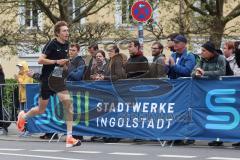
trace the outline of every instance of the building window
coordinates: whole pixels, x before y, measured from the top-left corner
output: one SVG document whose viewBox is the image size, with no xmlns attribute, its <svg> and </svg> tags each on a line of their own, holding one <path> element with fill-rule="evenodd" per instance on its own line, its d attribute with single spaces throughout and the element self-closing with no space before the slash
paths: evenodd
<svg viewBox="0 0 240 160">
<path fill-rule="evenodd" d="M 77 0 L 70 0 L 69 3 L 68 8 L 70 16 L 71 21 L 72 20 L 79 16 L 81 13 L 82 9 L 85 9 L 85 7 L 81 7 L 81 1 Z M 84 24 L 85 22 L 85 18 L 81 18 L 83 19 L 80 19 L 80 24 Z"/>
<path fill-rule="evenodd" d="M 36 3 L 33 1 L 27 0 L 29 1 L 24 2 L 26 3 L 25 8 L 26 6 L 25 19 L 26 17 L 25 21 L 25 25 L 28 27 L 38 27 L 38 11 Z"/>
<path fill-rule="evenodd" d="M 19 10 L 20 18 L 20 26 L 28 29 L 34 29 L 32 28 L 40 29 L 41 25 L 40 18 L 41 20 L 40 12 L 35 1 L 36 0 L 25 0 L 27 1 L 20 2 Z"/>
<path fill-rule="evenodd" d="M 121 6 L 122 12 L 122 24 L 131 24 L 133 23 L 133 19 L 131 15 L 131 8 L 134 2 L 134 0 L 122 0 L 122 8 Z"/>
</svg>

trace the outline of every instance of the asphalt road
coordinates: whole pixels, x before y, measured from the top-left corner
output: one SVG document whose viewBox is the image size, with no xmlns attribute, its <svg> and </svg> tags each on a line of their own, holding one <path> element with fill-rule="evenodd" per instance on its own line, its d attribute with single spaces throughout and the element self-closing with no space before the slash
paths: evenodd
<svg viewBox="0 0 240 160">
<path fill-rule="evenodd" d="M 229 146 L 231 144 L 225 144 L 225 147 L 208 147 L 205 142 L 197 142 L 197 145 L 187 146 L 172 146 L 174 147 L 167 146 L 163 147 L 158 143 L 149 142 L 139 143 L 127 142 L 112 144 L 87 142 L 83 143 L 80 147 L 69 148 L 65 148 L 65 142 L 51 142 L 51 143 L 40 141 L 26 141 L 4 140 L 0 140 L 0 160 L 48 160 L 52 159 L 61 160 L 123 160 L 147 160 L 145 159 L 154 160 L 164 159 L 169 160 L 182 160 L 186 159 L 201 160 L 207 159 L 212 160 L 240 160 L 240 149 L 235 149 Z"/>
</svg>

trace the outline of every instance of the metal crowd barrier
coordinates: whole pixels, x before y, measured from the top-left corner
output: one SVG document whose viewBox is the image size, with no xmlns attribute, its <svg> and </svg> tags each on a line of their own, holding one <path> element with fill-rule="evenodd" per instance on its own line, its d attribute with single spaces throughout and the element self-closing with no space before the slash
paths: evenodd
<svg viewBox="0 0 240 160">
<path fill-rule="evenodd" d="M 19 95 L 18 84 L 0 84 L 0 123 L 3 122 L 10 122 L 8 123 L 16 122 L 17 120 L 17 115 L 19 111 L 20 110 L 24 109 L 25 111 L 25 106 L 21 106 L 21 105 L 19 102 Z M 238 78 L 240 77 L 236 76 L 223 76 L 221 77 L 220 77 L 215 78 L 219 80 L 231 78 L 229 79 Z M 182 77 L 178 79 L 191 79 L 191 77 Z M 206 77 L 204 77 L 200 79 L 209 79 Z M 165 80 L 169 78 L 159 78 Z M 1 124 L 0 126 L 1 128 Z"/>
<path fill-rule="evenodd" d="M 25 106 L 21 107 L 19 101 L 19 95 L 18 84 L 0 84 L 0 128 L 3 128 L 4 126 L 8 127 L 11 123 L 16 123 L 17 119 L 17 116 L 20 109 L 24 109 L 25 111 Z M 215 79 L 220 80 L 220 81 L 224 79 L 232 79 L 239 78 L 239 76 L 223 76 L 221 77 L 215 77 Z M 182 77 L 179 79 L 191 79 L 191 77 Z M 166 141 L 161 141 L 159 140 L 163 146 L 166 144 Z M 207 80 L 210 78 L 204 77 L 200 79 L 204 79 Z M 159 78 L 165 80 L 169 78 Z M 50 142 L 52 140 L 51 138 Z M 53 136 L 52 139 L 54 136 L 53 134 Z"/>
<path fill-rule="evenodd" d="M 17 114 L 20 107 L 20 105 L 18 95 L 19 91 L 18 90 L 18 84 L 0 84 L 0 128 L 2 124 L 4 127 L 4 123 L 9 123 L 16 122 L 17 118 Z"/>
</svg>

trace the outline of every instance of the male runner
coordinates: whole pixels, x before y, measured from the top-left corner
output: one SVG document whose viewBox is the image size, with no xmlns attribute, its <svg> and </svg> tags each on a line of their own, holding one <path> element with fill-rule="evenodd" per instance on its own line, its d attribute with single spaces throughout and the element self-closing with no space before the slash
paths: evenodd
<svg viewBox="0 0 240 160">
<path fill-rule="evenodd" d="M 68 60 L 67 57 L 69 45 L 68 41 L 69 34 L 68 27 L 67 23 L 63 21 L 60 21 L 55 24 L 54 29 L 54 33 L 56 38 L 48 42 L 43 49 L 43 53 L 39 56 L 38 63 L 43 64 L 41 78 L 40 76 L 41 81 L 41 85 L 39 101 L 39 106 L 34 107 L 26 113 L 23 111 L 20 112 L 18 116 L 17 127 L 21 133 L 24 129 L 27 119 L 35 116 L 44 113 L 48 104 L 50 96 L 57 94 L 57 95 L 64 106 L 66 111 L 67 117 L 66 121 L 67 129 L 66 147 L 72 147 L 81 145 L 81 141 L 77 140 L 72 137 L 73 115 L 73 107 L 68 90 L 67 89 L 64 82 L 64 78 L 61 77 L 62 75 L 63 66 L 67 64 Z M 52 73 L 57 74 L 55 78 L 51 78 L 52 83 L 49 81 Z M 61 85 L 55 85 L 59 83 Z"/>
</svg>

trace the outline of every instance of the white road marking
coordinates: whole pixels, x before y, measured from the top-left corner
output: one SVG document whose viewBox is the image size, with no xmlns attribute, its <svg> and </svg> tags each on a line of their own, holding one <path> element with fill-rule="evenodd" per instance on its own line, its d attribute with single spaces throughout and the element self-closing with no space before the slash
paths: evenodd
<svg viewBox="0 0 240 160">
<path fill-rule="evenodd" d="M 114 153 L 109 153 L 107 154 L 116 155 L 120 155 L 133 156 L 145 156 L 148 154 L 140 153 L 132 153 L 118 152 L 112 152 Z"/>
<path fill-rule="evenodd" d="M 110 145 L 132 145 L 134 143 L 105 143 L 103 144 Z"/>
<path fill-rule="evenodd" d="M 21 151 L 25 149 L 16 149 L 4 148 L 0 148 L 0 151 Z"/>
<path fill-rule="evenodd" d="M 174 158 L 187 158 L 185 159 L 189 158 L 187 159 L 196 158 L 196 156 L 195 156 L 181 155 L 156 155 L 159 157 Z"/>
<path fill-rule="evenodd" d="M 49 159 L 64 160 L 83 160 L 85 159 L 81 159 L 67 158 L 60 157 L 46 156 L 34 155 L 24 154 L 20 154 L 6 153 L 1 153 L 0 151 L 0 155 L 16 156 L 19 157 L 25 157 L 40 158 Z"/>
<path fill-rule="evenodd" d="M 206 159 L 217 160 L 240 160 L 240 158 L 236 158 L 224 157 L 210 157 Z"/>
<path fill-rule="evenodd" d="M 68 152 L 76 153 L 80 153 L 93 154 L 99 154 L 103 152 L 97 151 L 70 151 Z"/>
<path fill-rule="evenodd" d="M 62 152 L 64 150 L 31 150 L 29 151 L 38 152 L 46 152 L 53 153 L 58 152 Z"/>
</svg>

